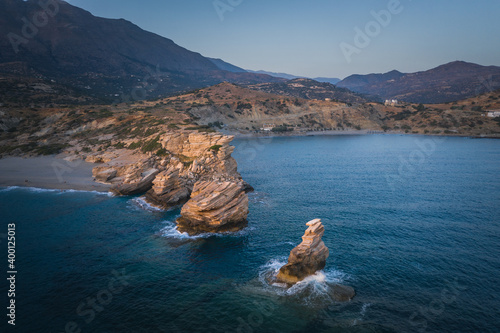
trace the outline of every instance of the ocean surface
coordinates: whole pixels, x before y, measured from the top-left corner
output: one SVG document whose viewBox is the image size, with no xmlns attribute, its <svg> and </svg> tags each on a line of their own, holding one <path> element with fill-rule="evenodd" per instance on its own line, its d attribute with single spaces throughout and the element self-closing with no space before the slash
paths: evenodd
<svg viewBox="0 0 500 333">
<path fill-rule="evenodd" d="M 100 193 L 12 188 L 0 189 L 0 252 L 3 281 L 0 292 L 3 311 L 0 329 L 4 332 L 304 332 L 500 332 L 500 140 L 387 135 L 331 136 L 235 140 L 235 156 L 243 178 L 256 188 L 250 196 L 249 228 L 235 234 L 202 235 L 194 238 L 177 232 L 174 222 L 180 210 L 165 212 L 152 209 L 136 197 L 113 197 Z M 325 270 L 287 290 L 280 285 L 269 285 L 266 279 L 284 264 L 291 249 L 300 242 L 308 221 L 320 217 L 326 229 L 323 240 L 331 252 Z M 7 223 L 16 223 L 16 328 L 8 327 L 6 313 Z M 354 287 L 358 294 L 350 303 L 337 303 L 331 297 L 331 286 L 337 282 Z"/>
</svg>

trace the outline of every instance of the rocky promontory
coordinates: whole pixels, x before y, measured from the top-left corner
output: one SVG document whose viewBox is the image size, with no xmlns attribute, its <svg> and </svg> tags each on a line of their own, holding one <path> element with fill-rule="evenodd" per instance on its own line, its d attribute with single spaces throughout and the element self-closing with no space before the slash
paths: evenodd
<svg viewBox="0 0 500 333">
<path fill-rule="evenodd" d="M 175 131 L 158 136 L 156 141 L 164 156 L 152 155 L 133 162 L 119 165 L 112 161 L 93 169 L 93 175 L 97 181 L 112 184 L 111 191 L 118 195 L 128 195 L 145 194 L 144 199 L 152 205 L 167 209 L 184 205 L 181 211 L 181 216 L 177 221 L 180 230 L 192 234 L 203 232 L 236 231 L 245 226 L 248 212 L 248 198 L 246 193 L 252 189 L 241 177 L 237 170 L 237 164 L 231 154 L 235 148 L 228 144 L 233 140 L 233 136 L 228 136 L 217 133 L 204 133 L 184 131 Z"/>
</svg>

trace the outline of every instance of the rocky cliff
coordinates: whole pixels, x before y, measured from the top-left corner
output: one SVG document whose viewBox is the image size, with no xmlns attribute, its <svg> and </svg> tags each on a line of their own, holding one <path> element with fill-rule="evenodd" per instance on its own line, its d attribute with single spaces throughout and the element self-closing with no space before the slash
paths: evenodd
<svg viewBox="0 0 500 333">
<path fill-rule="evenodd" d="M 183 207 L 181 213 L 181 217 L 177 219 L 180 231 L 185 231 L 191 234 L 202 232 L 211 232 L 236 231 L 247 225 L 246 220 L 248 212 L 248 198 L 245 192 L 245 187 L 241 182 L 227 181 L 223 182 L 217 181 L 200 181 L 195 184 L 190 200 Z"/>
<path fill-rule="evenodd" d="M 237 164 L 231 154 L 235 148 L 228 144 L 233 140 L 233 136 L 227 136 L 216 133 L 203 133 L 188 131 L 177 131 L 167 133 L 159 136 L 157 141 L 163 152 L 162 157 L 156 155 L 123 165 L 117 165 L 111 161 L 102 166 L 94 168 L 93 173 L 97 181 L 114 184 L 111 191 L 118 195 L 131 195 L 145 193 L 145 199 L 150 203 L 165 209 L 183 205 L 181 216 L 178 220 L 180 229 L 191 234 L 202 232 L 235 231 L 245 226 L 248 212 L 248 198 L 245 192 L 252 190 L 250 186 L 242 180 L 240 175 L 237 171 Z"/>
</svg>

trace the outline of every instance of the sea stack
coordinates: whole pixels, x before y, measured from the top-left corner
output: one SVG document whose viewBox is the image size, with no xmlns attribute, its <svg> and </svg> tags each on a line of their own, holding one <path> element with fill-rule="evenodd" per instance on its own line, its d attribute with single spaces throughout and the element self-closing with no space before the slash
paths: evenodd
<svg viewBox="0 0 500 333">
<path fill-rule="evenodd" d="M 287 264 L 281 267 L 277 276 L 277 280 L 291 285 L 296 283 L 324 268 L 329 254 L 329 250 L 321 239 L 324 233 L 324 227 L 322 224 L 320 219 L 315 219 L 306 223 L 308 228 L 302 238 L 302 242 L 290 252 Z"/>
</svg>

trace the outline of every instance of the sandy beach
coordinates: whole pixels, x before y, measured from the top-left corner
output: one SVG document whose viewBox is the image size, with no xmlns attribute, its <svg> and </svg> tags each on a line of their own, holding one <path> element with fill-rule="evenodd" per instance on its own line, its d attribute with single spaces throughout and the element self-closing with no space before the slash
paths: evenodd
<svg viewBox="0 0 500 333">
<path fill-rule="evenodd" d="M 110 186 L 94 182 L 92 175 L 92 170 L 95 164 L 86 162 L 81 160 L 70 162 L 55 156 L 46 156 L 42 157 L 32 157 L 28 158 L 16 157 L 9 157 L 0 159 L 0 187 L 18 186 L 25 187 L 31 187 L 49 189 L 69 189 L 87 191 L 92 191 L 107 192 Z"/>
</svg>

